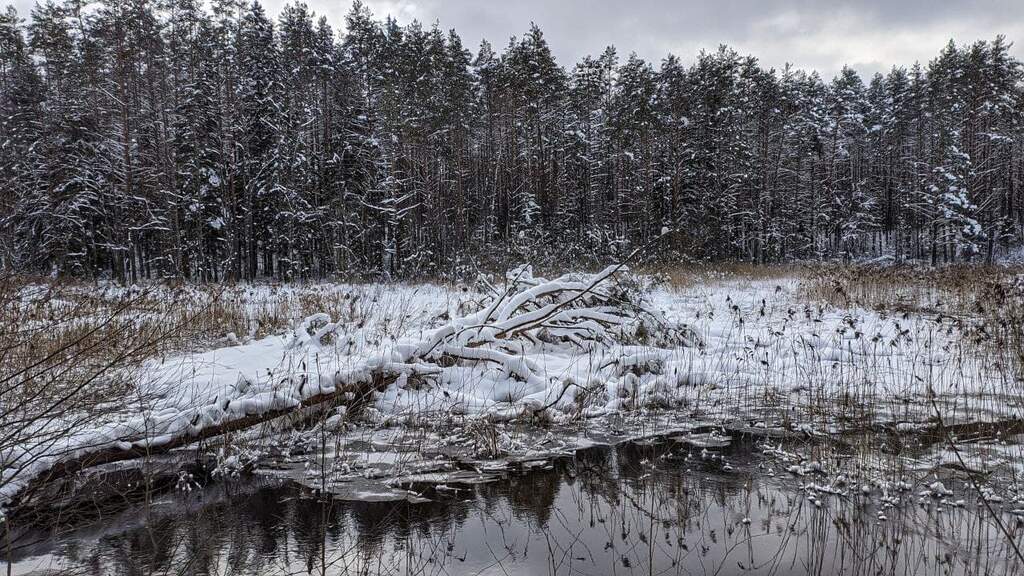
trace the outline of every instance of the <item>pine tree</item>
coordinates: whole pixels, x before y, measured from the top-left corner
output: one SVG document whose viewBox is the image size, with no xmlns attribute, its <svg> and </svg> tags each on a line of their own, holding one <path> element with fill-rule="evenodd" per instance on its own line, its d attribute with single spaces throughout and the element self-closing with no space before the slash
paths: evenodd
<svg viewBox="0 0 1024 576">
<path fill-rule="evenodd" d="M 131 280 L 171 276 L 204 280 L 321 277 L 333 274 L 407 277 L 519 262 L 596 264 L 669 231 L 650 256 L 668 261 L 738 259 L 765 263 L 792 259 L 878 256 L 939 262 L 993 260 L 1023 240 L 1020 174 L 1024 173 L 1024 71 L 1003 37 L 962 46 L 950 43 L 926 66 L 894 69 L 865 83 L 848 67 L 831 80 L 787 66 L 777 71 L 726 47 L 700 54 L 691 66 L 669 54 L 656 69 L 633 54 L 622 63 L 613 47 L 563 70 L 538 26 L 511 40 L 499 56 L 486 40 L 472 57 L 455 31 L 375 17 L 363 3 L 354 2 L 341 36 L 301 2 L 288 5 L 272 19 L 259 4 L 240 0 L 101 0 L 44 0 L 24 24 L 12 10 L 0 17 L 0 163 L 10 176 L 0 186 L 0 267 Z"/>
<path fill-rule="evenodd" d="M 6 176 L 0 187 L 0 207 L 5 215 L 0 222 L 0 262 L 5 267 L 49 264 L 55 248 L 50 228 L 54 224 L 46 191 L 45 159 L 41 153 L 44 137 L 42 115 L 44 102 L 42 81 L 30 58 L 18 16 L 13 7 L 9 7 L 0 17 L 0 140 L 0 168 Z"/>
<path fill-rule="evenodd" d="M 183 71 L 182 87 L 175 113 L 175 143 L 174 152 L 177 196 L 171 208 L 180 236 L 177 240 L 177 261 L 179 273 L 204 280 L 216 280 L 220 272 L 220 260 L 225 257 L 224 232 L 228 217 L 224 204 L 226 179 L 224 173 L 223 144 L 220 139 L 219 68 L 211 58 L 215 32 L 208 21 L 199 20 L 182 40 L 191 54 L 187 70 Z"/>
<path fill-rule="evenodd" d="M 864 146 L 868 129 L 865 125 L 865 117 L 869 108 L 864 84 L 855 71 L 845 66 L 830 86 L 828 104 L 829 110 L 826 147 L 828 158 L 827 180 L 825 193 L 831 198 L 829 217 L 833 231 L 833 249 L 844 255 L 858 254 L 866 239 L 865 234 L 874 227 L 874 200 L 866 189 L 867 183 L 865 169 L 866 163 Z"/>
<path fill-rule="evenodd" d="M 613 206 L 618 215 L 620 234 L 631 244 L 646 244 L 652 236 L 660 235 L 661 225 L 647 226 L 645 219 L 662 211 L 655 195 L 654 136 L 659 128 L 655 105 L 655 98 L 657 86 L 654 69 L 633 53 L 618 71 L 614 89 L 614 94 L 609 107 L 609 125 L 614 167 L 617 205 Z"/>
<path fill-rule="evenodd" d="M 508 237 L 517 239 L 522 250 L 543 239 L 536 232 L 549 229 L 557 212 L 560 194 L 556 186 L 558 179 L 557 172 L 561 163 L 562 111 L 562 99 L 567 83 L 565 72 L 557 64 L 540 28 L 533 24 L 530 30 L 521 40 L 512 42 L 503 57 L 505 72 L 502 85 L 508 104 L 505 130 L 508 135 L 514 137 L 507 150 L 515 158 L 507 189 L 509 212 L 507 230 Z"/>
<path fill-rule="evenodd" d="M 280 76 L 280 60 L 273 26 L 258 1 L 253 3 L 240 22 L 238 46 L 238 81 L 236 91 L 239 133 L 237 137 L 242 198 L 239 206 L 234 208 L 235 226 L 240 228 L 238 235 L 244 239 L 245 251 L 244 255 L 246 276 L 251 279 L 263 274 L 273 274 L 276 268 L 274 238 L 279 233 L 274 228 L 274 220 L 282 208 L 280 200 L 282 163 L 280 140 L 280 132 L 283 125 Z"/>
</svg>

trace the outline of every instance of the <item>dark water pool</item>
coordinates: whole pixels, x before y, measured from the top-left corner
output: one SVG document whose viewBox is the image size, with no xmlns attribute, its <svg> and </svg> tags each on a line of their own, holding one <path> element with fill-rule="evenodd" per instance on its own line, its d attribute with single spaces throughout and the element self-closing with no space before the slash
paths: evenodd
<svg viewBox="0 0 1024 576">
<path fill-rule="evenodd" d="M 728 470 L 693 453 L 689 459 L 672 443 L 627 443 L 612 447 L 592 447 L 529 472 L 508 474 L 498 481 L 472 486 L 414 486 L 427 503 L 326 501 L 295 483 L 258 477 L 221 483 L 187 493 L 179 493 L 80 524 L 62 522 L 58 532 L 33 531 L 17 538 L 11 573 L 128 574 L 389 574 L 458 575 L 559 574 L 1022 574 L 1003 535 L 984 509 L 917 502 L 916 494 L 907 495 L 903 504 L 882 510 L 880 498 L 853 491 L 848 496 L 819 495 L 817 506 L 800 487 L 807 479 L 765 473 L 768 466 L 757 451 L 740 445 L 730 449 Z"/>
</svg>

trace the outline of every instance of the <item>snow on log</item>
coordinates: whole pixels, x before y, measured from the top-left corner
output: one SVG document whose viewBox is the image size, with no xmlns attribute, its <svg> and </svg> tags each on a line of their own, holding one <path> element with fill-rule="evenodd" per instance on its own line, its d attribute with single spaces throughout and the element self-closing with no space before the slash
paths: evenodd
<svg viewBox="0 0 1024 576">
<path fill-rule="evenodd" d="M 254 350 L 261 357 L 277 354 L 288 360 L 283 375 L 272 375 L 261 386 L 238 373 L 238 382 L 227 395 L 194 405 L 161 407 L 93 430 L 80 430 L 43 449 L 12 451 L 0 455 L 0 511 L 23 500 L 39 484 L 93 466 L 151 456 L 225 434 L 245 430 L 307 408 L 333 402 L 348 404 L 393 386 L 407 392 L 409 379 L 442 381 L 449 372 L 458 379 L 458 370 L 484 364 L 498 367 L 492 382 L 506 381 L 490 392 L 494 400 L 504 404 L 492 406 L 487 417 L 543 411 L 561 401 L 573 385 L 544 374 L 544 369 L 528 357 L 528 352 L 553 348 L 588 353 L 608 343 L 637 344 L 654 333 L 670 339 L 675 346 L 700 344 L 696 334 L 684 326 L 673 325 L 644 305 L 642 295 L 611 280 L 624 266 L 610 267 L 595 275 L 567 275 L 551 281 L 533 277 L 528 266 L 509 273 L 507 287 L 473 314 L 452 320 L 421 341 L 397 343 L 391 351 L 364 358 L 346 370 L 334 369 L 342 364 L 331 344 L 345 327 L 323 312 L 305 317 L 279 346 Z M 659 367 L 659 353 L 634 350 L 616 363 L 618 373 Z"/>
</svg>

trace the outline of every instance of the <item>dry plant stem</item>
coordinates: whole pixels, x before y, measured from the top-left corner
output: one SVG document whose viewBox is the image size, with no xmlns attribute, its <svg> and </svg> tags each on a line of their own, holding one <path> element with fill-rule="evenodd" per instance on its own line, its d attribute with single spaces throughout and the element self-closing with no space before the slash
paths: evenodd
<svg viewBox="0 0 1024 576">
<path fill-rule="evenodd" d="M 1009 544 L 1013 549 L 1018 560 L 1024 565 L 1024 554 L 1020 549 L 1013 535 L 1002 521 L 998 514 L 985 497 L 980 486 L 972 473 L 968 472 L 967 476 L 972 486 L 991 517 L 1005 536 Z M 954 453 L 960 465 L 966 470 L 970 469 L 957 448 L 953 438 L 945 427 L 941 412 L 935 400 L 934 392 L 930 396 L 930 401 L 938 422 L 938 426 L 943 433 L 950 448 Z"/>
<path fill-rule="evenodd" d="M 13 564 L 13 554 L 11 538 L 11 522 L 6 518 L 4 522 L 7 557 L 8 558 L 6 571 L 8 576 L 12 576 Z"/>
</svg>

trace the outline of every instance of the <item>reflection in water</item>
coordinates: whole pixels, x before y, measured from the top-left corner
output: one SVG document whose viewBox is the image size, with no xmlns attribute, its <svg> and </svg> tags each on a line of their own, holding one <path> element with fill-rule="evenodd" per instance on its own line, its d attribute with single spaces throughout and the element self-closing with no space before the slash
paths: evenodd
<svg viewBox="0 0 1024 576">
<path fill-rule="evenodd" d="M 79 528 L 54 539 L 23 548 L 15 564 L 15 574 L 57 568 L 85 574 L 659 574 L 1018 574 L 1008 543 L 983 511 L 918 503 L 908 495 L 902 505 L 885 510 L 883 520 L 876 502 L 858 495 L 825 497 L 820 508 L 804 496 L 796 479 L 773 480 L 754 473 L 761 462 L 749 445 L 732 448 L 729 461 L 737 468 L 727 474 L 697 458 L 686 459 L 677 446 L 632 444 L 588 449 L 541 469 L 488 484 L 446 490 L 418 485 L 431 503 L 321 501 L 296 484 L 265 483 L 252 487 L 223 485 L 155 506 L 132 517 L 104 520 L 105 533 Z"/>
</svg>

